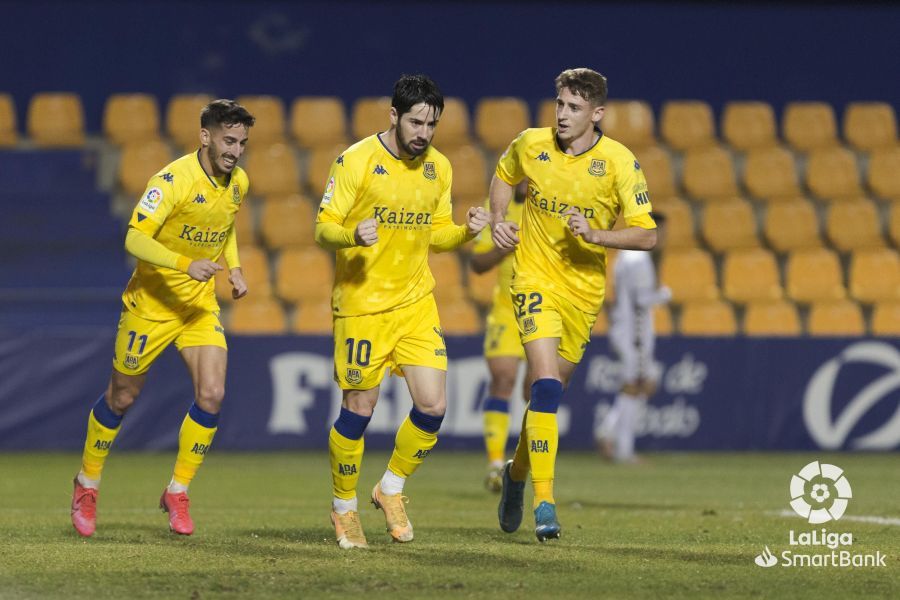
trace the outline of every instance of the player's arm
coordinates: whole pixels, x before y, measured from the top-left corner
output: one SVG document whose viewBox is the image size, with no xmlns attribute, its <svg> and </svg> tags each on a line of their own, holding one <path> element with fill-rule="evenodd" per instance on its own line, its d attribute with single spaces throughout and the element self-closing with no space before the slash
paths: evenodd
<svg viewBox="0 0 900 600">
<path fill-rule="evenodd" d="M 499 161 L 490 185 L 489 200 L 489 210 L 491 219 L 492 235 L 495 245 L 502 249 L 512 249 L 519 241 L 517 233 L 519 229 L 518 224 L 505 220 L 509 204 L 513 198 L 515 185 L 525 177 L 519 158 L 519 152 L 523 137 L 521 133 L 510 145 Z"/>
<path fill-rule="evenodd" d="M 362 220 L 355 228 L 344 227 L 345 219 L 355 203 L 359 183 L 358 178 L 358 168 L 348 155 L 342 155 L 332 166 L 324 194 L 318 212 L 315 230 L 315 241 L 320 247 L 330 250 L 338 250 L 358 246 L 371 246 L 378 242 L 377 225 L 374 218 Z"/>
<path fill-rule="evenodd" d="M 242 273 L 239 256 L 236 229 L 233 224 L 222 251 L 229 269 L 229 281 L 232 285 L 232 295 L 235 300 L 239 299 L 245 296 L 248 291 L 248 287 Z"/>
</svg>

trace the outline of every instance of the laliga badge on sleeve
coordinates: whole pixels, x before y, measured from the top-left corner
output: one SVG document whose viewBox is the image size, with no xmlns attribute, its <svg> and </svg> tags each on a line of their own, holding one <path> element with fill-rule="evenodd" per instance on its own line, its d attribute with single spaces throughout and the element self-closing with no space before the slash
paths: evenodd
<svg viewBox="0 0 900 600">
<path fill-rule="evenodd" d="M 148 190 L 146 194 L 142 199 L 140 203 L 141 208 L 150 213 L 154 213 L 162 200 L 163 196 L 161 189 L 157 187 L 153 187 Z"/>
</svg>

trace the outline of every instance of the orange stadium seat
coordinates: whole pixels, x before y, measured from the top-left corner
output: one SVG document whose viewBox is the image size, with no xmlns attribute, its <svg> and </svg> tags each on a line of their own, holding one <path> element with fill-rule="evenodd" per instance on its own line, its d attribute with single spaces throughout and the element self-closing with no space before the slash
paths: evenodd
<svg viewBox="0 0 900 600">
<path fill-rule="evenodd" d="M 447 150 L 459 146 L 471 144 L 469 108 L 463 99 L 454 97 L 446 97 L 444 107 L 435 136 L 435 144 L 445 155 Z M 457 172 L 454 167 L 454 178 Z"/>
<path fill-rule="evenodd" d="M 494 288 L 497 282 L 498 276 L 498 270 L 496 267 L 484 273 L 478 274 L 470 269 L 467 274 L 467 284 L 466 288 L 469 299 L 479 306 L 485 308 L 489 307 L 492 304 Z"/>
<path fill-rule="evenodd" d="M 728 303 L 716 300 L 712 301 L 691 302 L 684 305 L 681 314 L 680 331 L 683 336 L 734 336 L 737 332 L 737 323 L 733 308 Z"/>
<path fill-rule="evenodd" d="M 306 169 L 305 184 L 312 198 L 318 201 L 322 196 L 326 187 L 329 173 L 336 160 L 349 147 L 344 143 L 338 143 L 331 146 L 317 147 L 310 152 L 307 161 Z"/>
<path fill-rule="evenodd" d="M 269 95 L 246 95 L 237 97 L 236 101 L 245 107 L 256 120 L 250 134 L 250 138 L 256 146 L 272 144 L 285 141 L 286 120 L 284 103 L 280 98 Z"/>
<path fill-rule="evenodd" d="M 653 210 L 664 214 L 666 218 L 665 231 L 665 248 L 670 249 L 696 248 L 697 244 L 694 228 L 693 210 L 687 202 L 676 196 L 669 197 L 653 197 L 652 202 Z M 621 217 L 617 223 L 622 221 Z"/>
<path fill-rule="evenodd" d="M 783 295 L 778 266 L 774 255 L 767 250 L 759 248 L 730 251 L 724 258 L 722 275 L 723 279 L 722 288 L 724 297 L 733 302 L 741 304 L 756 301 L 770 301 L 782 299 Z"/>
<path fill-rule="evenodd" d="M 624 144 L 633 152 L 637 154 L 638 149 L 656 145 L 654 116 L 650 106 L 646 101 L 632 100 L 611 100 L 606 103 L 604 115 L 600 125 L 605 135 Z"/>
<path fill-rule="evenodd" d="M 674 327 L 672 314 L 668 305 L 656 305 L 653 310 L 654 329 L 657 336 L 671 336 L 674 332 Z"/>
<path fill-rule="evenodd" d="M 786 106 L 782 119 L 782 132 L 785 139 L 790 146 L 802 152 L 806 152 L 816 149 L 837 146 L 837 127 L 835 115 L 831 106 L 822 102 L 792 102 Z"/>
<path fill-rule="evenodd" d="M 483 325 L 476 309 L 463 298 L 455 299 L 437 298 L 437 302 L 441 327 L 445 334 L 458 335 L 471 335 L 479 333 L 483 330 Z"/>
<path fill-rule="evenodd" d="M 467 215 L 469 208 L 476 206 L 482 206 L 484 202 L 478 202 L 479 197 L 454 197 L 452 201 L 452 219 L 454 223 L 460 225 L 466 223 Z M 468 244 L 457 249 L 458 252 L 469 252 L 472 246 Z"/>
<path fill-rule="evenodd" d="M 749 336 L 798 336 L 803 332 L 798 311 L 793 303 L 783 300 L 772 301 L 752 302 L 747 304 L 744 316 L 743 332 Z"/>
<path fill-rule="evenodd" d="M 719 293 L 716 281 L 715 268 L 711 255 L 700 249 L 694 248 L 679 250 L 668 250 L 662 256 L 660 268 L 660 281 L 672 289 L 674 303 L 680 303 L 690 301 L 707 301 L 719 299 Z"/>
<path fill-rule="evenodd" d="M 788 150 L 779 146 L 768 148 L 762 148 L 749 151 L 745 157 L 743 179 L 743 183 L 752 196 L 759 199 L 770 200 L 796 196 L 800 194 L 799 180 L 793 154 Z"/>
<path fill-rule="evenodd" d="M 866 330 L 864 318 L 860 307 L 854 301 L 843 299 L 845 300 L 823 301 L 813 303 L 810 308 L 807 327 L 808 333 L 813 336 L 857 336 L 864 335 Z"/>
<path fill-rule="evenodd" d="M 872 334 L 878 336 L 891 336 L 900 337 L 900 302 L 893 301 L 889 302 L 880 302 L 875 304 L 872 314 L 871 325 Z"/>
<path fill-rule="evenodd" d="M 548 127 L 556 127 L 556 98 L 552 99 L 546 99 L 540 102 L 535 120 L 535 127 L 541 128 Z"/>
<path fill-rule="evenodd" d="M 33 142 L 39 147 L 66 147 L 81 146 L 85 141 L 84 122 L 84 111 L 80 97 L 73 93 L 48 93 L 36 93 L 32 98 L 28 108 L 27 121 L 27 131 Z"/>
<path fill-rule="evenodd" d="M 290 247 L 309 247 L 315 245 L 314 239 L 316 212 L 312 203 L 299 193 L 294 195 L 269 197 L 262 205 L 262 210 L 260 224 L 260 234 L 267 247 L 273 250 L 280 250 Z"/>
<path fill-rule="evenodd" d="M 530 119 L 528 106 L 521 98 L 503 97 L 501 98 L 483 98 L 477 104 L 475 114 L 475 125 L 477 136 L 488 150 L 492 152 L 499 152 L 505 150 L 514 138 L 522 131 L 530 126 Z"/>
<path fill-rule="evenodd" d="M 849 290 L 852 297 L 863 303 L 872 303 L 880 301 L 900 301 L 900 258 L 896 250 L 884 248 L 855 251 L 851 257 L 849 269 Z"/>
<path fill-rule="evenodd" d="M 735 196 L 738 192 L 733 162 L 730 153 L 723 148 L 715 146 L 688 150 L 685 155 L 682 178 L 685 190 L 690 197 L 702 200 L 719 200 Z"/>
<path fill-rule="evenodd" d="M 452 193 L 454 200 L 464 199 L 468 202 L 474 202 L 480 206 L 487 197 L 488 189 L 488 173 L 486 160 L 481 150 L 473 145 L 461 145 L 456 147 L 452 146 L 443 152 L 451 164 L 453 171 Z"/>
<path fill-rule="evenodd" d="M 837 250 L 844 252 L 865 248 L 884 247 L 884 242 L 881 232 L 881 221 L 875 205 L 870 201 L 864 198 L 831 203 L 828 207 L 826 222 L 826 232 L 829 239 Z"/>
<path fill-rule="evenodd" d="M 430 269 L 436 282 L 434 293 L 439 302 L 452 302 L 464 299 L 464 290 L 459 256 L 454 252 L 446 252 L 442 253 L 432 253 L 429 257 Z"/>
<path fill-rule="evenodd" d="M 797 250 L 789 254 L 786 266 L 786 289 L 789 297 L 799 303 L 809 303 L 822 300 L 837 300 L 845 298 L 846 292 L 843 282 L 843 275 L 838 256 L 831 250 L 821 248 L 817 249 Z"/>
<path fill-rule="evenodd" d="M 704 205 L 701 226 L 702 234 L 708 245 L 716 253 L 742 248 L 751 248 L 760 246 L 756 231 L 756 221 L 753 207 L 745 200 L 738 198 L 733 198 L 715 202 L 711 202 Z"/>
<path fill-rule="evenodd" d="M 606 310 L 601 310 L 599 313 L 591 330 L 591 337 L 607 335 L 609 328 L 608 316 Z"/>
<path fill-rule="evenodd" d="M 169 102 L 166 113 L 166 132 L 175 144 L 186 151 L 195 150 L 199 147 L 200 115 L 203 108 L 213 100 L 212 96 L 201 94 L 179 94 L 172 97 Z"/>
<path fill-rule="evenodd" d="M 743 102 L 728 102 L 724 109 L 721 121 L 721 128 L 724 141 L 737 150 L 742 151 L 773 147 L 777 145 L 776 122 L 772 106 L 765 102 L 758 102 L 747 101 Z"/>
<path fill-rule="evenodd" d="M 316 247 L 306 248 L 289 248 L 282 251 L 277 262 L 276 273 L 276 287 L 279 297 L 288 302 L 301 304 L 310 301 L 329 303 L 334 279 L 334 271 L 332 259 L 329 253 Z"/>
<path fill-rule="evenodd" d="M 854 102 L 847 105 L 844 112 L 843 121 L 843 136 L 854 149 L 867 152 L 882 148 L 894 147 L 898 144 L 896 115 L 893 108 L 890 104 L 882 102 Z"/>
<path fill-rule="evenodd" d="M 638 163 L 646 178 L 652 201 L 658 197 L 665 197 L 677 195 L 677 191 L 672 163 L 668 151 L 659 146 L 646 146 L 635 152 Z"/>
<path fill-rule="evenodd" d="M 357 141 L 374 134 L 388 129 L 390 124 L 389 116 L 391 107 L 391 97 L 365 97 L 357 100 L 352 110 L 352 134 L 355 141 Z"/>
<path fill-rule="evenodd" d="M 132 142 L 142 142 L 159 137 L 160 117 L 156 98 L 149 94 L 135 93 L 133 94 L 115 94 L 109 97 L 105 105 L 103 117 L 103 131 L 108 140 L 117 145 L 122 145 Z"/>
<path fill-rule="evenodd" d="M 325 301 L 307 301 L 302 304 L 297 306 L 295 310 L 291 331 L 298 334 L 317 335 L 331 335 L 333 332 L 333 314 L 330 300 Z"/>
<path fill-rule="evenodd" d="M 146 189 L 149 179 L 165 166 L 172 161 L 173 157 L 168 145 L 158 139 L 150 139 L 125 145 L 122 149 L 118 166 L 118 180 L 125 194 L 136 199 Z"/>
<path fill-rule="evenodd" d="M 711 146 L 716 144 L 713 114 L 711 107 L 705 102 L 697 100 L 684 100 L 682 101 L 667 101 L 662 108 L 660 122 L 660 131 L 662 138 L 669 146 L 678 151 L 683 151 Z"/>
<path fill-rule="evenodd" d="M 269 298 L 272 292 L 269 266 L 267 254 L 260 248 L 249 244 L 245 244 L 239 239 L 239 257 L 243 275 L 248 287 L 248 294 L 257 299 Z M 232 287 L 228 280 L 229 272 L 224 256 L 217 261 L 224 267 L 222 271 L 218 272 L 215 278 L 215 284 L 216 294 L 219 299 L 228 302 L 232 301 L 231 293 Z"/>
<path fill-rule="evenodd" d="M 14 146 L 18 141 L 17 122 L 14 103 L 12 97 L 8 94 L 0 94 L 0 147 Z"/>
<path fill-rule="evenodd" d="M 234 303 L 231 308 L 228 328 L 230 333 L 239 334 L 282 334 L 286 332 L 287 326 L 287 321 L 285 313 L 281 305 L 273 298 L 252 299 L 248 297 Z"/>
<path fill-rule="evenodd" d="M 812 150 L 808 157 L 806 177 L 806 183 L 811 192 L 818 198 L 830 200 L 842 199 L 862 194 L 859 171 L 855 156 L 852 152 L 842 147 L 835 147 Z"/>
<path fill-rule="evenodd" d="M 292 104 L 290 115 L 290 126 L 291 134 L 298 144 L 306 148 L 313 148 L 346 143 L 347 129 L 347 119 L 344 105 L 341 99 L 336 97 L 297 97 Z"/>
<path fill-rule="evenodd" d="M 292 148 L 285 143 L 276 143 L 268 146 L 257 145 L 247 154 L 246 169 L 251 179 L 250 193 L 255 196 L 263 196 L 299 193 L 300 175 L 296 157 Z"/>
<path fill-rule="evenodd" d="M 870 154 L 868 168 L 867 185 L 877 198 L 891 200 L 900 200 L 900 147 L 894 147 L 875 150 Z"/>
<path fill-rule="evenodd" d="M 888 233 L 895 246 L 900 246 L 900 201 L 893 201 L 889 205 Z"/>
<path fill-rule="evenodd" d="M 822 241 L 820 236 L 818 219 L 814 205 L 805 199 L 800 197 L 772 203 L 767 206 L 763 225 L 763 231 L 768 244 L 779 253 L 783 253 L 798 249 L 817 248 L 822 246 Z"/>
</svg>

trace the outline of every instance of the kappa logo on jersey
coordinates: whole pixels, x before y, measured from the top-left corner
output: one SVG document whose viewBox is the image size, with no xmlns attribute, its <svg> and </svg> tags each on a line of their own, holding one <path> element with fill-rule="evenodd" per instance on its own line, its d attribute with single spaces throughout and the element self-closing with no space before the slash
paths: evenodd
<svg viewBox="0 0 900 600">
<path fill-rule="evenodd" d="M 232 197 L 234 205 L 235 204 L 240 204 L 241 202 L 241 198 L 240 189 L 238 185 L 233 185 L 232 189 L 233 193 L 233 197 Z"/>
<path fill-rule="evenodd" d="M 218 244 L 224 242 L 227 237 L 228 229 L 220 231 L 212 231 L 208 228 L 201 230 L 196 226 L 188 225 L 184 224 L 179 238 L 193 242 L 196 244 Z"/>
<path fill-rule="evenodd" d="M 205 197 L 201 194 L 197 194 L 197 195 L 193 200 L 194 203 L 200 204 L 204 204 L 207 202 L 206 201 Z"/>
<path fill-rule="evenodd" d="M 384 175 L 385 175 L 389 174 L 385 168 L 382 165 L 378 164 L 373 171 L 373 174 Z"/>
<path fill-rule="evenodd" d="M 644 191 L 639 193 L 635 195 L 635 201 L 637 205 L 642 205 L 650 203 L 648 192 Z"/>
<path fill-rule="evenodd" d="M 426 179 L 432 180 L 436 180 L 436 171 L 434 162 L 425 162 L 423 165 L 423 174 Z"/>
<path fill-rule="evenodd" d="M 362 375 L 360 370 L 355 368 L 348 368 L 346 374 L 345 378 L 348 383 L 353 384 L 357 384 L 361 383 L 362 379 Z"/>
<path fill-rule="evenodd" d="M 551 160 L 549 154 L 545 151 L 539 154 L 535 159 L 541 161 L 545 162 L 549 162 Z"/>
<path fill-rule="evenodd" d="M 216 325 L 218 326 L 214 326 L 214 331 L 224 335 L 225 332 L 223 327 Z"/>
<path fill-rule="evenodd" d="M 591 164 L 589 168 L 589 174 L 596 176 L 604 176 L 606 173 L 606 160 L 591 159 Z"/>
<path fill-rule="evenodd" d="M 339 474 L 344 476 L 357 474 L 358 472 L 356 464 L 347 464 L 339 463 Z"/>
<path fill-rule="evenodd" d="M 636 171 L 642 170 L 639 163 L 636 159 L 634 162 L 634 167 Z"/>
<path fill-rule="evenodd" d="M 345 156 L 341 155 L 336 159 L 336 164 L 341 165 L 343 166 L 344 162 L 344 157 Z"/>
<path fill-rule="evenodd" d="M 153 187 L 148 190 L 145 196 L 141 199 L 140 206 L 149 213 L 154 213 L 158 207 L 163 198 L 163 194 L 161 188 Z"/>
<path fill-rule="evenodd" d="M 168 172 L 161 175 L 162 179 L 169 183 L 172 183 L 174 178 L 173 174 Z"/>
<path fill-rule="evenodd" d="M 525 317 L 523 320 L 523 330 L 525 334 L 529 334 L 534 333 L 537 329 L 534 319 L 534 317 Z"/>
</svg>

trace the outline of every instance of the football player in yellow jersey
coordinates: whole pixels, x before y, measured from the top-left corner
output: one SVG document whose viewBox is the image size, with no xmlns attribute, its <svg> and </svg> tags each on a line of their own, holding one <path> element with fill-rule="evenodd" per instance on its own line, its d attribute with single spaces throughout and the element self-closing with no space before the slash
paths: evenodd
<svg viewBox="0 0 900 600">
<path fill-rule="evenodd" d="M 433 294 L 434 280 L 428 266 L 428 250 L 449 251 L 474 238 L 488 223 L 488 213 L 481 207 L 469 209 L 466 225 L 454 225 L 451 215 L 451 168 L 448 160 L 430 145 L 443 108 L 443 97 L 434 82 L 423 75 L 404 76 L 394 85 L 389 130 L 371 136 L 351 146 L 333 163 L 317 219 L 316 240 L 323 248 L 336 250 L 336 272 L 333 292 L 335 379 L 343 390 L 342 410 L 330 433 L 329 442 L 333 484 L 332 521 L 340 548 L 368 547 L 359 518 L 356 490 L 363 452 L 363 435 L 374 411 L 386 366 L 406 378 L 414 406 L 399 428 L 387 470 L 373 489 L 371 501 L 384 512 L 387 529 L 395 542 L 410 542 L 414 532 L 405 510 L 404 483 L 433 448 L 445 411 L 446 351 Z"/>
<path fill-rule="evenodd" d="M 531 396 L 515 456 L 505 467 L 498 515 L 502 530 L 513 533 L 521 524 L 525 480 L 530 470 L 534 489 L 535 534 L 540 542 L 561 536 L 556 514 L 553 485 L 558 438 L 556 414 L 564 388 L 581 358 L 603 300 L 607 248 L 652 250 L 657 240 L 645 178 L 631 151 L 603 135 L 599 127 L 607 94 L 606 78 L 591 69 L 568 69 L 557 76 L 557 127 L 525 130 L 515 139 L 500 160 L 491 184 L 490 201 L 493 240 L 500 249 L 515 249 L 514 274 L 510 290 L 527 361 Z M 514 185 L 526 178 L 530 181 L 521 227 L 505 218 Z M 626 228 L 611 230 L 620 212 L 625 220 Z"/>
<path fill-rule="evenodd" d="M 501 489 L 506 446 L 509 433 L 509 402 L 513 392 L 519 365 L 525 356 L 519 337 L 514 308 L 509 293 L 512 276 L 513 262 L 512 249 L 501 249 L 493 243 L 490 230 L 486 229 L 478 235 L 469 265 L 475 273 L 485 273 L 496 266 L 499 272 L 494 288 L 491 308 L 486 320 L 486 331 L 483 350 L 490 375 L 489 393 L 482 406 L 483 418 L 483 432 L 488 462 L 488 472 L 484 483 L 488 490 L 499 493 Z M 519 224 L 527 190 L 527 179 L 516 186 L 514 199 L 509 205 L 505 218 Z M 525 390 L 526 399 L 529 390 Z"/>
<path fill-rule="evenodd" d="M 224 253 L 228 266 L 235 300 L 248 293 L 239 262 L 234 226 L 235 216 L 250 186 L 245 172 L 236 165 L 243 152 L 254 120 L 245 108 L 230 100 L 216 100 L 203 109 L 200 116 L 200 149 L 169 164 L 150 179 L 147 189 L 133 212 L 125 239 L 125 249 L 139 260 L 122 298 L 124 304 L 118 327 L 110 383 L 90 412 L 81 469 L 75 479 L 71 510 L 72 522 L 79 534 L 86 537 L 95 533 L 96 507 L 102 468 L 124 416 L 142 390 L 148 369 L 160 353 L 173 341 L 185 362 L 193 382 L 195 399 L 182 423 L 173 477 L 160 498 L 160 508 L 169 514 L 170 531 L 189 536 L 195 529 L 189 512 L 188 487 L 209 448 L 216 431 L 220 407 L 223 400 L 226 368 L 226 343 L 215 296 L 213 276 L 222 268 L 215 261 Z"/>
</svg>

